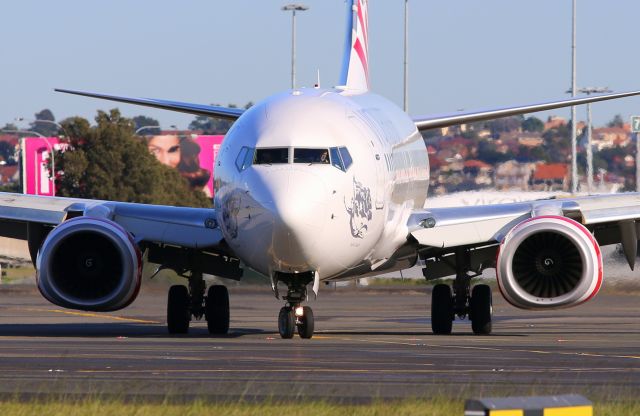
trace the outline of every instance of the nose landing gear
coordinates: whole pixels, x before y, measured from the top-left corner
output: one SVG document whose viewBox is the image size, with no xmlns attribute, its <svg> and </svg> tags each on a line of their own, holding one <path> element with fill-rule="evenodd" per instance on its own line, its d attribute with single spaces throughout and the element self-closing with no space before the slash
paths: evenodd
<svg viewBox="0 0 640 416">
<path fill-rule="evenodd" d="M 274 278 L 274 289 L 277 296 L 277 283 L 282 282 L 286 284 L 288 288 L 287 295 L 282 298 L 288 303 L 280 309 L 278 320 L 278 328 L 280 336 L 284 339 L 291 339 L 296 329 L 300 337 L 304 339 L 309 339 L 313 336 L 315 325 L 313 312 L 310 306 L 301 306 L 301 304 L 307 297 L 307 290 L 306 286 L 313 280 L 314 275 L 311 271 L 310 273 L 290 274 L 275 273 Z"/>
</svg>

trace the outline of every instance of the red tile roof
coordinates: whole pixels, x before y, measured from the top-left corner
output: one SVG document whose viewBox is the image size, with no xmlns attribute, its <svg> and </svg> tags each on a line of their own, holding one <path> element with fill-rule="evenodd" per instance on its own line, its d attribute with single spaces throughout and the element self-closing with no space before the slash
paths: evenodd
<svg viewBox="0 0 640 416">
<path fill-rule="evenodd" d="M 553 180 L 558 179 L 562 180 L 567 176 L 568 170 L 568 166 L 565 164 L 537 164 L 534 174 L 534 180 Z"/>
</svg>

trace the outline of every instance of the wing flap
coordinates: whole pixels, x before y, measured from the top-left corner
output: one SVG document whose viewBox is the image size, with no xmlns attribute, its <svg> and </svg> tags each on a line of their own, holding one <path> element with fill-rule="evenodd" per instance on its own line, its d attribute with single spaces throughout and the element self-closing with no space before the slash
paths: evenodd
<svg viewBox="0 0 640 416">
<path fill-rule="evenodd" d="M 242 109 L 206 105 L 187 103 L 167 100 L 144 98 L 135 98 L 102 94 L 64 89 L 55 89 L 55 91 L 64 93 L 89 97 L 143 106 L 197 115 L 226 119 L 231 120 L 235 120 L 243 114 L 244 110 Z"/>
<path fill-rule="evenodd" d="M 567 107 L 601 101 L 616 99 L 633 96 L 640 95 L 640 91 L 626 92 L 575 98 L 540 103 L 493 109 L 470 111 L 423 116 L 413 118 L 414 123 L 419 130 L 424 130 L 445 127 L 460 124 L 487 120 L 535 112 Z"/>
<path fill-rule="evenodd" d="M 82 215 L 105 218 L 109 219 L 117 223 L 133 235 L 137 241 L 147 241 L 198 249 L 220 246 L 223 241 L 222 233 L 215 219 L 215 210 L 211 209 L 100 201 L 73 198 L 51 197 L 4 193 L 0 193 L 0 236 L 15 237 L 22 234 L 26 239 L 26 233 L 17 234 L 11 223 L 35 223 L 55 226 L 65 220 L 69 212 L 78 212 Z"/>
</svg>

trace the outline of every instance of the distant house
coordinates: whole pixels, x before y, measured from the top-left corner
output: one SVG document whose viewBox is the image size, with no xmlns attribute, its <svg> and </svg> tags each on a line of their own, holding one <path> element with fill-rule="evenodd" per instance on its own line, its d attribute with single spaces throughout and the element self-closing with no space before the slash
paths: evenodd
<svg viewBox="0 0 640 416">
<path fill-rule="evenodd" d="M 598 128 L 593 130 L 592 137 L 593 144 L 597 147 L 598 150 L 615 147 L 626 146 L 630 140 L 630 133 L 623 127 L 609 127 L 605 128 Z"/>
<path fill-rule="evenodd" d="M 525 132 L 520 135 L 517 139 L 519 145 L 531 148 L 541 146 L 544 141 L 541 134 L 539 133 Z"/>
<path fill-rule="evenodd" d="M 494 179 L 495 185 L 498 190 L 528 190 L 531 179 L 531 176 L 535 168 L 535 164 L 531 163 L 521 163 L 514 160 L 510 160 L 496 165 Z"/>
<path fill-rule="evenodd" d="M 465 176 L 473 181 L 476 185 L 487 186 L 492 185 L 493 182 L 492 177 L 493 171 L 493 167 L 486 163 L 479 160 L 466 160 L 463 165 L 463 172 Z"/>
<path fill-rule="evenodd" d="M 569 179 L 568 174 L 569 170 L 567 164 L 558 163 L 554 164 L 538 163 L 535 168 L 532 179 L 532 189 L 539 191 L 558 191 L 556 190 L 568 191 Z"/>
<path fill-rule="evenodd" d="M 0 185 L 6 185 L 10 183 L 14 183 L 19 181 L 19 174 L 18 165 L 0 165 Z"/>
<path fill-rule="evenodd" d="M 544 124 L 544 131 L 557 128 L 566 125 L 567 123 L 566 119 L 563 118 L 558 116 L 550 116 Z"/>
</svg>

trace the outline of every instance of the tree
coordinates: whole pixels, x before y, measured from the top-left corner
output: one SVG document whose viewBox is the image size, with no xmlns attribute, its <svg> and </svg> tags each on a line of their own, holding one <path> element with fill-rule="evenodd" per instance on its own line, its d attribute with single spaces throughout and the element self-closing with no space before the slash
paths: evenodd
<svg viewBox="0 0 640 416">
<path fill-rule="evenodd" d="M 224 135 L 231 127 L 234 121 L 204 116 L 197 116 L 188 126 L 190 130 L 198 130 L 202 131 L 206 134 L 217 135 Z M 253 106 L 253 102 L 249 101 L 243 108 L 248 109 Z M 234 104 L 229 104 L 227 108 L 239 108 Z M 219 106 L 219 104 L 211 104 L 214 106 Z"/>
<path fill-rule="evenodd" d="M 143 115 L 138 115 L 140 116 L 133 117 L 134 129 L 136 131 L 140 130 L 139 134 L 144 135 L 157 135 L 161 134 L 160 124 L 157 120 Z M 147 128 L 139 130 L 144 127 L 148 127 L 149 126 L 158 126 L 158 128 Z"/>
<path fill-rule="evenodd" d="M 487 126 L 490 130 L 493 135 L 499 135 L 500 133 L 514 131 L 520 129 L 523 120 L 523 116 L 514 116 L 508 117 L 500 118 L 487 122 Z"/>
<path fill-rule="evenodd" d="M 4 131 L 16 131 L 20 129 L 14 124 L 12 123 L 6 123 L 4 127 L 0 128 L 0 133 L 2 133 Z"/>
<path fill-rule="evenodd" d="M 51 122 L 55 122 L 55 118 L 50 109 L 44 109 L 39 112 L 35 114 L 35 118 L 34 122 L 30 123 L 30 130 L 41 134 L 46 137 L 50 137 L 58 135 L 59 127 L 55 124 Z"/>
<path fill-rule="evenodd" d="M 522 128 L 524 131 L 531 132 L 542 132 L 544 129 L 544 123 L 539 119 L 535 117 L 529 117 L 524 120 L 522 124 Z"/>
<path fill-rule="evenodd" d="M 612 128 L 616 127 L 620 127 L 620 128 L 624 126 L 624 120 L 620 114 L 616 114 L 612 120 L 607 124 L 607 127 Z"/>
<path fill-rule="evenodd" d="M 77 117 L 63 121 L 62 125 L 69 134 L 69 148 L 65 151 L 56 153 L 56 172 L 64 172 L 56 175 L 56 190 L 60 196 L 172 205 L 210 207 L 212 202 L 200 191 L 192 191 L 187 182 L 176 170 L 161 164 L 149 152 L 143 142 L 133 136 L 134 121 L 121 116 L 118 110 L 113 109 L 108 113 L 99 111 L 96 117 L 96 126 L 90 126 L 87 120 Z"/>
<path fill-rule="evenodd" d="M 5 141 L 0 141 L 0 156 L 1 160 L 5 162 L 8 165 L 14 165 L 17 163 L 15 157 L 16 150 L 9 142 Z"/>
</svg>

